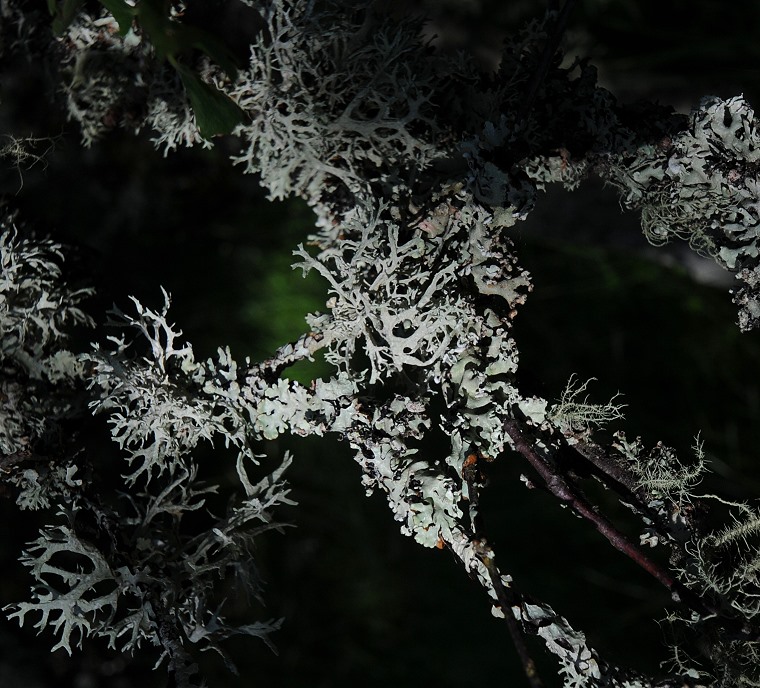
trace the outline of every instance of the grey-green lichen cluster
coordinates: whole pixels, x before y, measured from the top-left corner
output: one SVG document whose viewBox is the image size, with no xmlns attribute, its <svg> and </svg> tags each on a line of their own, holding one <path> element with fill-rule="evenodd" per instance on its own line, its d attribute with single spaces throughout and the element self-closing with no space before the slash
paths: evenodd
<svg viewBox="0 0 760 688">
<path fill-rule="evenodd" d="M 635 162 L 623 162 L 621 169 L 627 176 L 623 200 L 628 207 L 641 207 L 643 226 L 646 235 L 654 243 L 662 243 L 675 236 L 687 239 L 695 248 L 713 256 L 728 269 L 757 260 L 758 195 L 756 176 L 757 165 L 760 160 L 760 137 L 757 132 L 754 112 L 743 98 L 737 97 L 725 101 L 715 97 L 708 97 L 692 112 L 688 128 L 668 140 L 661 141 L 647 149 L 639 148 Z"/>
<path fill-rule="evenodd" d="M 187 682 L 196 671 L 190 648 L 220 650 L 218 642 L 235 634 L 266 637 L 281 622 L 269 621 L 233 626 L 226 623 L 218 595 L 220 581 L 236 579 L 241 588 L 256 591 L 259 585 L 252 557 L 253 540 L 261 533 L 278 527 L 272 511 L 292 503 L 281 477 L 291 460 L 286 454 L 280 466 L 253 483 L 248 476 L 249 466 L 259 464 L 234 401 L 238 390 L 235 364 L 224 349 L 215 361 L 195 362 L 191 346 L 177 341 L 181 334 L 166 321 L 166 308 L 154 312 L 135 301 L 136 316 L 117 314 L 123 327 L 137 329 L 147 346 L 147 357 L 136 359 L 126 352 L 133 342 L 122 335 L 88 353 L 72 354 L 58 347 L 73 324 L 92 324 L 77 306 L 87 291 L 73 292 L 62 287 L 58 245 L 17 240 L 15 230 L 6 227 L 0 239 L 6 276 L 0 318 L 5 339 L 3 405 L 3 479 L 14 489 L 20 509 L 47 510 L 50 520 L 21 558 L 35 580 L 31 601 L 5 607 L 21 624 L 31 617 L 37 629 L 51 627 L 59 638 L 53 649 L 64 648 L 69 654 L 88 636 L 107 638 L 109 648 L 132 652 L 146 645 L 154 646 L 172 671 Z M 88 401 L 92 413 L 107 415 L 112 437 L 123 458 L 122 475 L 131 492 L 114 495 L 92 477 L 98 459 L 80 450 L 73 437 L 70 444 L 52 441 L 54 421 L 82 414 Z M 234 449 L 243 495 L 231 501 L 225 515 L 207 514 L 205 527 L 188 532 L 183 526 L 186 516 L 206 509 L 206 501 L 219 487 L 200 481 L 194 451 L 201 441 L 221 443 Z M 93 540 L 92 527 L 101 535 Z"/>
<path fill-rule="evenodd" d="M 724 268 L 737 272 L 737 277 L 743 284 L 735 300 L 740 307 L 739 322 L 742 331 L 752 329 L 758 322 L 759 307 L 756 270 L 760 253 L 758 242 L 760 226 L 760 189 L 757 178 L 760 161 L 760 137 L 754 112 L 742 96 L 724 100 L 711 96 L 703 99 L 691 114 L 688 125 L 684 130 L 637 149 L 634 156 L 619 156 L 612 159 L 609 168 L 612 182 L 621 189 L 623 203 L 628 207 L 641 209 L 643 230 L 648 239 L 656 245 L 678 238 L 687 240 L 694 250 L 713 257 Z"/>
<path fill-rule="evenodd" d="M 6 218 L 0 227 L 0 360 L 3 372 L 0 391 L 4 403 L 0 411 L 0 453 L 11 455 L 28 450 L 33 443 L 54 429 L 56 422 L 68 414 L 74 396 L 74 384 L 82 372 L 82 364 L 65 347 L 70 329 L 77 326 L 92 326 L 92 321 L 80 307 L 81 302 L 92 293 L 90 289 L 73 289 L 62 284 L 60 263 L 62 246 L 50 241 L 34 242 L 20 238 L 10 218 Z M 33 483 L 37 480 L 30 474 L 27 479 Z"/>
<path fill-rule="evenodd" d="M 210 145 L 201 135 L 177 73 L 164 61 L 158 59 L 146 36 L 138 31 L 130 31 L 123 37 L 118 33 L 119 25 L 110 13 L 92 14 L 80 11 L 68 27 L 55 53 L 60 59 L 62 83 L 69 118 L 79 124 L 83 144 L 90 147 L 107 132 L 116 128 L 123 128 L 136 133 L 146 128 L 151 134 L 154 144 L 166 154 L 181 146 Z"/>
<path fill-rule="evenodd" d="M 596 85 L 593 67 L 552 63 L 527 110 L 524 99 L 548 36 L 543 24 L 534 23 L 507 46 L 498 75 L 481 76 L 464 56 L 442 57 L 421 45 L 415 24 L 396 25 L 369 4 L 270 0 L 247 4 L 259 14 L 261 30 L 250 38 L 250 59 L 233 80 L 204 56 L 195 66 L 201 78 L 225 92 L 245 115 L 234 131 L 241 145 L 233 160 L 258 176 L 273 198 L 300 195 L 316 210 L 317 228 L 307 248 L 297 247 L 295 268 L 319 273 L 330 286 L 324 311 L 307 316 L 308 331 L 261 363 L 237 364 L 225 348 L 203 363 L 168 320 L 168 301 L 156 312 L 134 300 L 132 314 L 117 312 L 115 321 L 148 346 L 145 357 L 132 355 L 132 337 L 118 335 L 80 355 L 60 349 L 63 321 L 87 322 L 76 305 L 86 292 L 65 292 L 41 247 L 18 243 L 10 231 L 3 235 L 2 356 L 10 382 L 3 382 L 2 450 L 19 454 L 6 475 L 23 508 L 58 508 L 60 518 L 42 531 L 23 557 L 37 583 L 32 602 L 18 602 L 11 614 L 21 620 L 39 613 L 38 627 L 52 626 L 65 650 L 90 635 L 106 637 L 111 646 L 132 651 L 145 644 L 157 645 L 180 686 L 192 683 L 194 647 L 219 649 L 218 642 L 236 633 L 265 637 L 277 622 L 230 627 L 212 604 L 216 576 L 236 575 L 255 588 L 250 568 L 252 537 L 275 524 L 273 510 L 290 502 L 281 476 L 291 457 L 258 481 L 250 477 L 260 460 L 254 446 L 282 435 L 338 435 L 354 449 L 365 490 L 382 492 L 402 531 L 426 547 L 448 548 L 486 591 L 496 616 L 514 618 L 522 632 L 540 637 L 557 660 L 565 687 L 757 685 L 757 512 L 741 504 L 722 503 L 735 523 L 709 532 L 695 515 L 716 497 L 698 494 L 703 461 L 684 463 L 662 444 L 650 450 L 618 433 L 610 445 L 596 444 L 596 428 L 621 417 L 621 406 L 580 399 L 586 387 L 572 382 L 558 403 L 524 394 L 517 383 L 518 347 L 511 325 L 531 289 L 531 276 L 520 267 L 509 229 L 530 212 L 545 184 L 558 181 L 570 189 L 597 171 L 619 188 L 625 205 L 642 210 L 644 231 L 655 244 L 680 236 L 738 274 L 745 285 L 736 295 L 743 330 L 759 322 L 756 177 L 757 137 L 754 114 L 742 98 L 704 100 L 688 120 L 657 108 L 632 114 Z M 515 450 L 532 463 L 550 492 L 666 585 L 682 608 L 672 618 L 692 630 L 702 656 L 692 656 L 678 643 L 671 673 L 650 677 L 608 663 L 550 605 L 526 598 L 495 556 L 478 520 L 479 463 Z M 116 20 L 104 9 L 98 16 L 80 13 L 59 38 L 69 115 L 80 123 L 86 146 L 112 127 L 153 130 L 155 145 L 166 153 L 181 145 L 207 145 L 177 75 L 161 61 L 139 24 L 117 34 Z M 94 499 L 80 470 L 63 452 L 38 469 L 25 466 L 23 453 L 38 451 L 43 424 L 60 414 L 84 409 L 107 417 L 130 491 L 126 501 L 106 504 Z M 201 444 L 225 445 L 243 491 L 226 516 L 210 516 L 204 531 L 181 537 L 176 525 L 187 513 L 199 511 L 214 487 L 199 483 L 197 457 Z M 576 475 L 556 458 L 568 452 L 593 467 L 593 474 L 641 518 L 640 543 L 630 543 L 586 503 Z M 322 350 L 335 373 L 306 386 L 280 376 L 287 367 Z M 451 441 L 448 455 L 428 456 L 419 441 L 442 428 Z M 17 389 L 31 379 L 50 395 L 25 406 Z M 63 550 L 72 552 L 88 573 L 83 576 L 50 562 Z M 658 568 L 639 547 L 668 547 L 671 569 Z M 97 546 L 81 534 L 94 522 L 102 535 Z M 58 387 L 71 384 L 80 408 Z M 182 21 L 178 3 L 171 21 Z"/>
<path fill-rule="evenodd" d="M 273 199 L 296 194 L 320 206 L 337 184 L 354 193 L 365 191 L 368 178 L 382 179 L 384 185 L 402 181 L 409 172 L 398 164 L 400 160 L 414 160 L 414 170 L 424 170 L 441 151 L 432 141 L 437 128 L 430 96 L 434 91 L 432 74 L 419 74 L 412 65 L 425 55 L 413 25 L 398 26 L 387 22 L 373 23 L 369 12 L 365 24 L 357 24 L 348 11 L 318 11 L 313 3 L 275 4 L 258 6 L 266 28 L 254 38 L 250 50 L 250 61 L 228 93 L 251 117 L 234 131 L 242 140 L 241 152 L 232 158 L 247 171 L 260 174 Z"/>
</svg>

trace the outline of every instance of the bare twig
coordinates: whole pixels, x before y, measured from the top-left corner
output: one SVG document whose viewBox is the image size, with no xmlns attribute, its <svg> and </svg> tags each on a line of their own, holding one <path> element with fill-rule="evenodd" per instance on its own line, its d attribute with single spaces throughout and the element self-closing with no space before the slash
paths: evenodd
<svg viewBox="0 0 760 688">
<path fill-rule="evenodd" d="M 665 568 L 648 557 L 590 504 L 571 481 L 566 479 L 533 449 L 522 433 L 515 419 L 504 420 L 505 430 L 512 440 L 517 451 L 526 458 L 544 480 L 549 491 L 565 503 L 580 516 L 592 523 L 601 534 L 617 549 L 622 552 L 666 587 L 671 593 L 675 601 L 681 602 L 694 611 L 705 617 L 709 625 L 720 627 L 732 637 L 753 639 L 760 637 L 760 629 L 746 623 L 736 617 L 732 612 L 730 606 L 701 597 L 672 576 Z"/>
<path fill-rule="evenodd" d="M 532 688 L 543 688 L 543 683 L 539 676 L 534 662 L 525 643 L 521 628 L 514 616 L 513 608 L 520 603 L 513 589 L 504 585 L 499 570 L 495 563 L 493 550 L 488 544 L 482 533 L 483 524 L 478 509 L 479 498 L 477 480 L 477 465 L 475 455 L 470 456 L 474 459 L 465 465 L 463 473 L 468 489 L 472 526 L 475 531 L 473 538 L 478 556 L 486 569 L 509 630 L 510 636 L 521 662 L 525 673 Z"/>
<path fill-rule="evenodd" d="M 537 669 L 525 643 L 520 626 L 514 616 L 513 609 L 517 602 L 516 596 L 512 590 L 503 584 L 499 570 L 495 563 L 492 549 L 482 541 L 478 549 L 479 557 L 488 572 L 493 587 L 507 623 L 511 638 L 522 664 L 525 673 L 532 688 L 543 688 L 543 682 L 538 674 Z"/>
<path fill-rule="evenodd" d="M 689 532 L 697 527 L 692 518 L 687 518 L 683 509 L 680 512 L 681 523 L 686 524 L 686 528 L 676 525 L 674 521 L 651 507 L 650 505 L 657 502 L 657 497 L 647 490 L 631 472 L 617 462 L 602 447 L 587 439 L 578 442 L 568 447 L 583 460 L 589 463 L 594 476 L 599 479 L 606 488 L 611 490 L 642 517 L 647 518 L 661 534 L 668 536 L 662 539 L 675 556 L 681 558 L 691 558 L 691 554 L 685 550 L 684 543 Z M 696 499 L 693 503 L 698 508 L 701 504 L 701 500 Z"/>
<path fill-rule="evenodd" d="M 524 456 L 544 480 L 549 491 L 569 506 L 578 514 L 592 523 L 601 534 L 617 549 L 622 552 L 670 590 L 676 593 L 676 582 L 672 575 L 660 565 L 650 559 L 633 543 L 621 533 L 604 517 L 595 510 L 577 491 L 569 482 L 550 468 L 545 460 L 537 454 L 524 437 L 515 420 L 510 419 L 504 422 L 505 429 L 512 440 L 518 452 Z"/>
<path fill-rule="evenodd" d="M 605 476 L 621 486 L 632 496 L 637 492 L 637 484 L 633 476 L 621 466 L 608 458 L 606 452 L 597 445 L 587 441 L 580 441 L 572 446 L 575 451 L 588 461 Z M 605 484 L 609 485 L 609 481 L 605 481 Z"/>
</svg>

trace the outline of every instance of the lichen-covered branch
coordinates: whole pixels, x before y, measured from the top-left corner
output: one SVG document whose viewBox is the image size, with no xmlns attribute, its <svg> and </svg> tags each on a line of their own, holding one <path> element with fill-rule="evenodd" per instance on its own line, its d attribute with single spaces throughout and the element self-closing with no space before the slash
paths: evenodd
<svg viewBox="0 0 760 688">
<path fill-rule="evenodd" d="M 524 393 L 517 381 L 519 354 L 512 323 L 532 290 L 531 276 L 521 266 L 509 229 L 530 213 L 546 183 L 557 182 L 571 189 L 596 172 L 619 189 L 624 205 L 641 211 L 644 232 L 654 244 L 681 237 L 737 275 L 744 285 L 734 294 L 743 331 L 760 323 L 757 159 L 760 151 L 755 114 L 742 98 L 702 100 L 688 119 L 658 106 L 624 107 L 596 83 L 594 69 L 581 59 L 565 67 L 554 53 L 564 14 L 532 23 L 506 45 L 498 72 L 483 75 L 465 55 L 441 56 L 421 42 L 417 23 L 393 20 L 371 2 L 245 1 L 252 29 L 245 64 L 234 66 L 201 30 L 183 22 L 187 3 L 113 0 L 76 9 L 46 52 L 61 70 L 68 117 L 79 123 L 83 145 L 94 145 L 109 129 L 148 130 L 165 155 L 179 146 L 210 145 L 207 132 L 229 130 L 241 144 L 232 157 L 244 172 L 256 173 L 272 198 L 302 197 L 317 213 L 316 232 L 295 251 L 295 268 L 322 276 L 330 294 L 323 312 L 309 314 L 305 333 L 263 362 L 238 364 L 226 349 L 201 362 L 168 319 L 169 296 L 157 311 L 134 300 L 129 312 L 114 311 L 118 333 L 77 354 L 62 349 L 65 326 L 91 323 L 77 305 L 89 292 L 61 286 L 58 245 L 19 242 L 11 229 L 2 234 L 0 439 L 2 479 L 22 508 L 58 510 L 22 558 L 36 582 L 32 600 L 9 607 L 19 622 L 37 614 L 37 628 L 51 626 L 68 652 L 86 636 L 106 637 L 111 647 L 132 651 L 152 643 L 179 685 L 192 685 L 196 669 L 191 649 L 213 649 L 234 633 L 266 638 L 279 621 L 231 626 L 215 596 L 218 577 L 238 576 L 246 588 L 258 589 L 250 553 L 255 535 L 278 526 L 273 512 L 292 503 L 282 477 L 291 457 L 263 471 L 254 447 L 287 433 L 301 436 L 334 433 L 353 448 L 366 490 L 383 492 L 401 531 L 425 547 L 449 549 L 508 623 L 530 683 L 540 685 L 520 633 L 539 636 L 558 663 L 564 686 L 603 687 L 760 685 L 759 514 L 755 508 L 698 492 L 704 464 L 701 446 L 690 464 L 661 444 L 650 450 L 618 433 L 610 444 L 599 439 L 596 428 L 622 417 L 622 406 L 577 400 L 585 385 L 570 387 L 558 404 Z M 673 593 L 672 621 L 693 633 L 695 653 L 678 644 L 671 669 L 657 677 L 607 663 L 552 606 L 519 593 L 479 522 L 476 462 L 500 459 L 513 450 L 525 456 L 550 491 Z M 84 467 L 95 459 L 66 446 L 47 447 L 44 428 L 64 415 L 106 417 L 129 493 L 105 500 Z M 208 513 L 202 528 L 195 518 L 217 487 L 199 481 L 198 447 L 211 443 L 234 463 L 241 490 L 224 515 Z M 578 463 L 640 517 L 642 532 L 638 546 L 583 495 Z M 306 387 L 282 376 L 287 367 L 322 350 L 334 373 Z M 451 444 L 446 456 L 429 455 L 417 443 L 442 428 Z M 728 524 L 706 526 L 696 514 L 719 502 Z M 666 543 L 670 563 L 658 563 L 641 549 Z M 22 6 L 10 0 L 2 6 L 18 29 L 24 17 Z M 80 562 L 67 569 L 53 560 L 64 550 Z M 136 333 L 146 352 L 139 356 L 128 332 Z"/>
</svg>

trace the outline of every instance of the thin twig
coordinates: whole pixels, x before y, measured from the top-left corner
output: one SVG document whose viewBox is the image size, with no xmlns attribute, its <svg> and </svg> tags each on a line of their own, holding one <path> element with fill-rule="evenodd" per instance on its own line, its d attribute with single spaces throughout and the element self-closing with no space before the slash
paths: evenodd
<svg viewBox="0 0 760 688">
<path fill-rule="evenodd" d="M 636 478 L 631 472 L 611 458 L 605 450 L 589 440 L 583 440 L 568 447 L 592 466 L 593 475 L 602 482 L 605 487 L 613 491 L 641 516 L 650 520 L 660 533 L 667 536 L 663 541 L 677 557 L 691 558 L 692 555 L 685 551 L 684 544 L 690 531 L 697 526 L 681 512 L 681 520 L 687 527 L 677 527 L 673 521 L 650 506 L 657 498 L 638 482 Z M 702 500 L 696 499 L 693 503 L 698 506 Z"/>
<path fill-rule="evenodd" d="M 668 588 L 675 601 L 680 601 L 694 611 L 708 618 L 707 620 L 735 637 L 745 639 L 755 639 L 760 637 L 760 629 L 745 623 L 732 614 L 731 609 L 699 596 L 671 575 L 665 568 L 653 561 L 621 533 L 578 492 L 577 487 L 558 474 L 528 443 L 514 419 L 504 420 L 504 428 L 512 440 L 517 451 L 524 456 L 544 480 L 549 491 L 565 503 L 579 515 L 592 523 L 601 534 L 616 548 Z"/>
<path fill-rule="evenodd" d="M 14 466 L 21 463 L 42 462 L 48 462 L 52 460 L 49 456 L 42 455 L 27 449 L 23 449 L 10 454 L 5 454 L 0 457 L 0 472 L 7 473 Z"/>
<path fill-rule="evenodd" d="M 608 458 L 606 452 L 596 444 L 586 441 L 580 441 L 572 445 L 572 449 L 574 450 L 598 469 L 601 473 L 620 485 L 631 495 L 635 495 L 638 488 L 637 483 L 633 476 L 621 466 Z M 606 480 L 604 484 L 609 484 Z"/>
<path fill-rule="evenodd" d="M 521 628 L 514 616 L 513 608 L 517 602 L 513 591 L 502 583 L 500 572 L 493 559 L 493 551 L 485 544 L 481 555 L 479 551 L 479 558 L 487 570 L 498 601 L 504 615 L 512 641 L 520 659 L 526 676 L 532 688 L 543 688 L 544 684 L 539 676 L 534 662 L 525 643 Z"/>
<path fill-rule="evenodd" d="M 529 444 L 522 434 L 515 420 L 504 420 L 504 428 L 512 440 L 518 452 L 524 456 L 544 480 L 549 491 L 569 506 L 582 517 L 591 522 L 602 535 L 617 549 L 622 552 L 670 590 L 675 593 L 676 581 L 663 567 L 650 559 L 633 543 L 615 528 L 606 518 L 601 515 L 561 476 L 554 472 Z"/>
<path fill-rule="evenodd" d="M 464 467 L 463 474 L 467 484 L 470 504 L 470 511 L 472 526 L 474 530 L 473 539 L 478 557 L 488 572 L 491 583 L 504 616 L 512 642 L 516 650 L 531 688 L 543 688 L 544 684 L 539 676 L 534 662 L 525 643 L 523 632 L 514 615 L 513 608 L 519 605 L 519 601 L 513 589 L 504 585 L 499 570 L 495 563 L 493 550 L 488 544 L 482 532 L 483 524 L 478 508 L 479 498 L 477 480 L 477 467 L 476 460 L 472 460 Z"/>
</svg>

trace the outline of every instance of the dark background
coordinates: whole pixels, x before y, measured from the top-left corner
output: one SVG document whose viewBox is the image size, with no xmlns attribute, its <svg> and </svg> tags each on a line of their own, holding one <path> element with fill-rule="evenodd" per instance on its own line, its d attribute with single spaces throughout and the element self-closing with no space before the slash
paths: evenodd
<svg viewBox="0 0 760 688">
<path fill-rule="evenodd" d="M 290 268 L 290 251 L 312 231 L 311 213 L 301 202 L 268 203 L 253 176 L 244 176 L 227 161 L 235 141 L 220 141 L 212 151 L 181 151 L 163 158 L 143 136 L 113 134 L 89 150 L 81 149 L 75 127 L 63 120 L 52 77 L 37 64 L 7 58 L 0 73 L 0 134 L 59 136 L 45 162 L 21 171 L 5 168 L 2 179 L 3 202 L 27 224 L 75 247 L 70 263 L 76 274 L 98 287 L 89 310 L 100 323 L 111 303 L 127 309 L 129 294 L 156 308 L 161 304 L 160 285 L 173 295 L 172 315 L 202 358 L 228 343 L 237 359 L 262 357 L 302 332 L 304 314 L 325 307 L 326 287 L 317 276 L 304 280 Z M 661 439 L 687 456 L 698 432 L 711 462 L 711 487 L 734 499 L 758 493 L 759 334 L 739 335 L 726 283 L 675 248 L 654 251 L 644 242 L 635 215 L 622 213 L 613 191 L 592 179 L 575 193 L 550 190 L 527 221 L 514 229 L 523 263 L 534 275 L 535 290 L 518 316 L 515 332 L 521 352 L 520 380 L 526 390 L 557 400 L 570 376 L 599 378 L 589 391 L 598 402 L 622 391 L 628 436 L 640 434 L 649 445 Z M 348 448 L 329 439 L 273 441 L 264 450 L 273 458 L 290 448 L 296 458 L 289 476 L 297 506 L 279 514 L 297 527 L 261 538 L 258 563 L 266 582 L 266 608 L 239 609 L 239 619 L 285 617 L 283 629 L 274 635 L 278 657 L 257 640 L 234 640 L 227 645 L 241 672 L 232 677 L 213 656 L 203 666 L 212 688 L 272 681 L 294 688 L 360 684 L 364 686 L 472 686 L 487 682 L 518 686 L 524 682 L 504 625 L 491 617 L 486 597 L 446 552 L 425 550 L 399 534 L 381 495 L 366 498 Z M 585 633 L 605 658 L 651 671 L 666 656 L 658 624 L 669 601 L 663 591 L 593 532 L 539 491 L 528 492 L 517 478 L 529 469 L 518 456 L 503 456 L 489 468 L 491 483 L 482 500 L 502 570 L 512 574 L 521 589 L 549 602 Z M 751 102 L 760 102 L 760 4 L 748 0 L 729 3 L 579 0 L 566 34 L 568 54 L 591 54 L 603 83 L 624 100 L 654 98 L 685 111 L 707 93 L 726 97 L 744 93 Z M 110 656 L 96 640 L 69 660 L 62 651 L 50 655 L 51 637 L 0 619 L 0 686 L 67 688 L 164 686 L 165 671 L 150 672 L 151 662 Z M 543 12 L 543 2 L 445 1 L 419 3 L 433 18 L 427 29 L 442 48 L 463 45 L 491 66 L 504 33 Z M 31 578 L 15 560 L 39 524 L 5 502 L 0 550 L 0 605 L 27 598 Z M 553 660 L 537 650 L 547 685 L 560 685 Z M 319 363 L 292 371 L 301 380 L 328 372 Z M 431 438 L 429 455 L 445 455 L 442 438 Z"/>
</svg>

